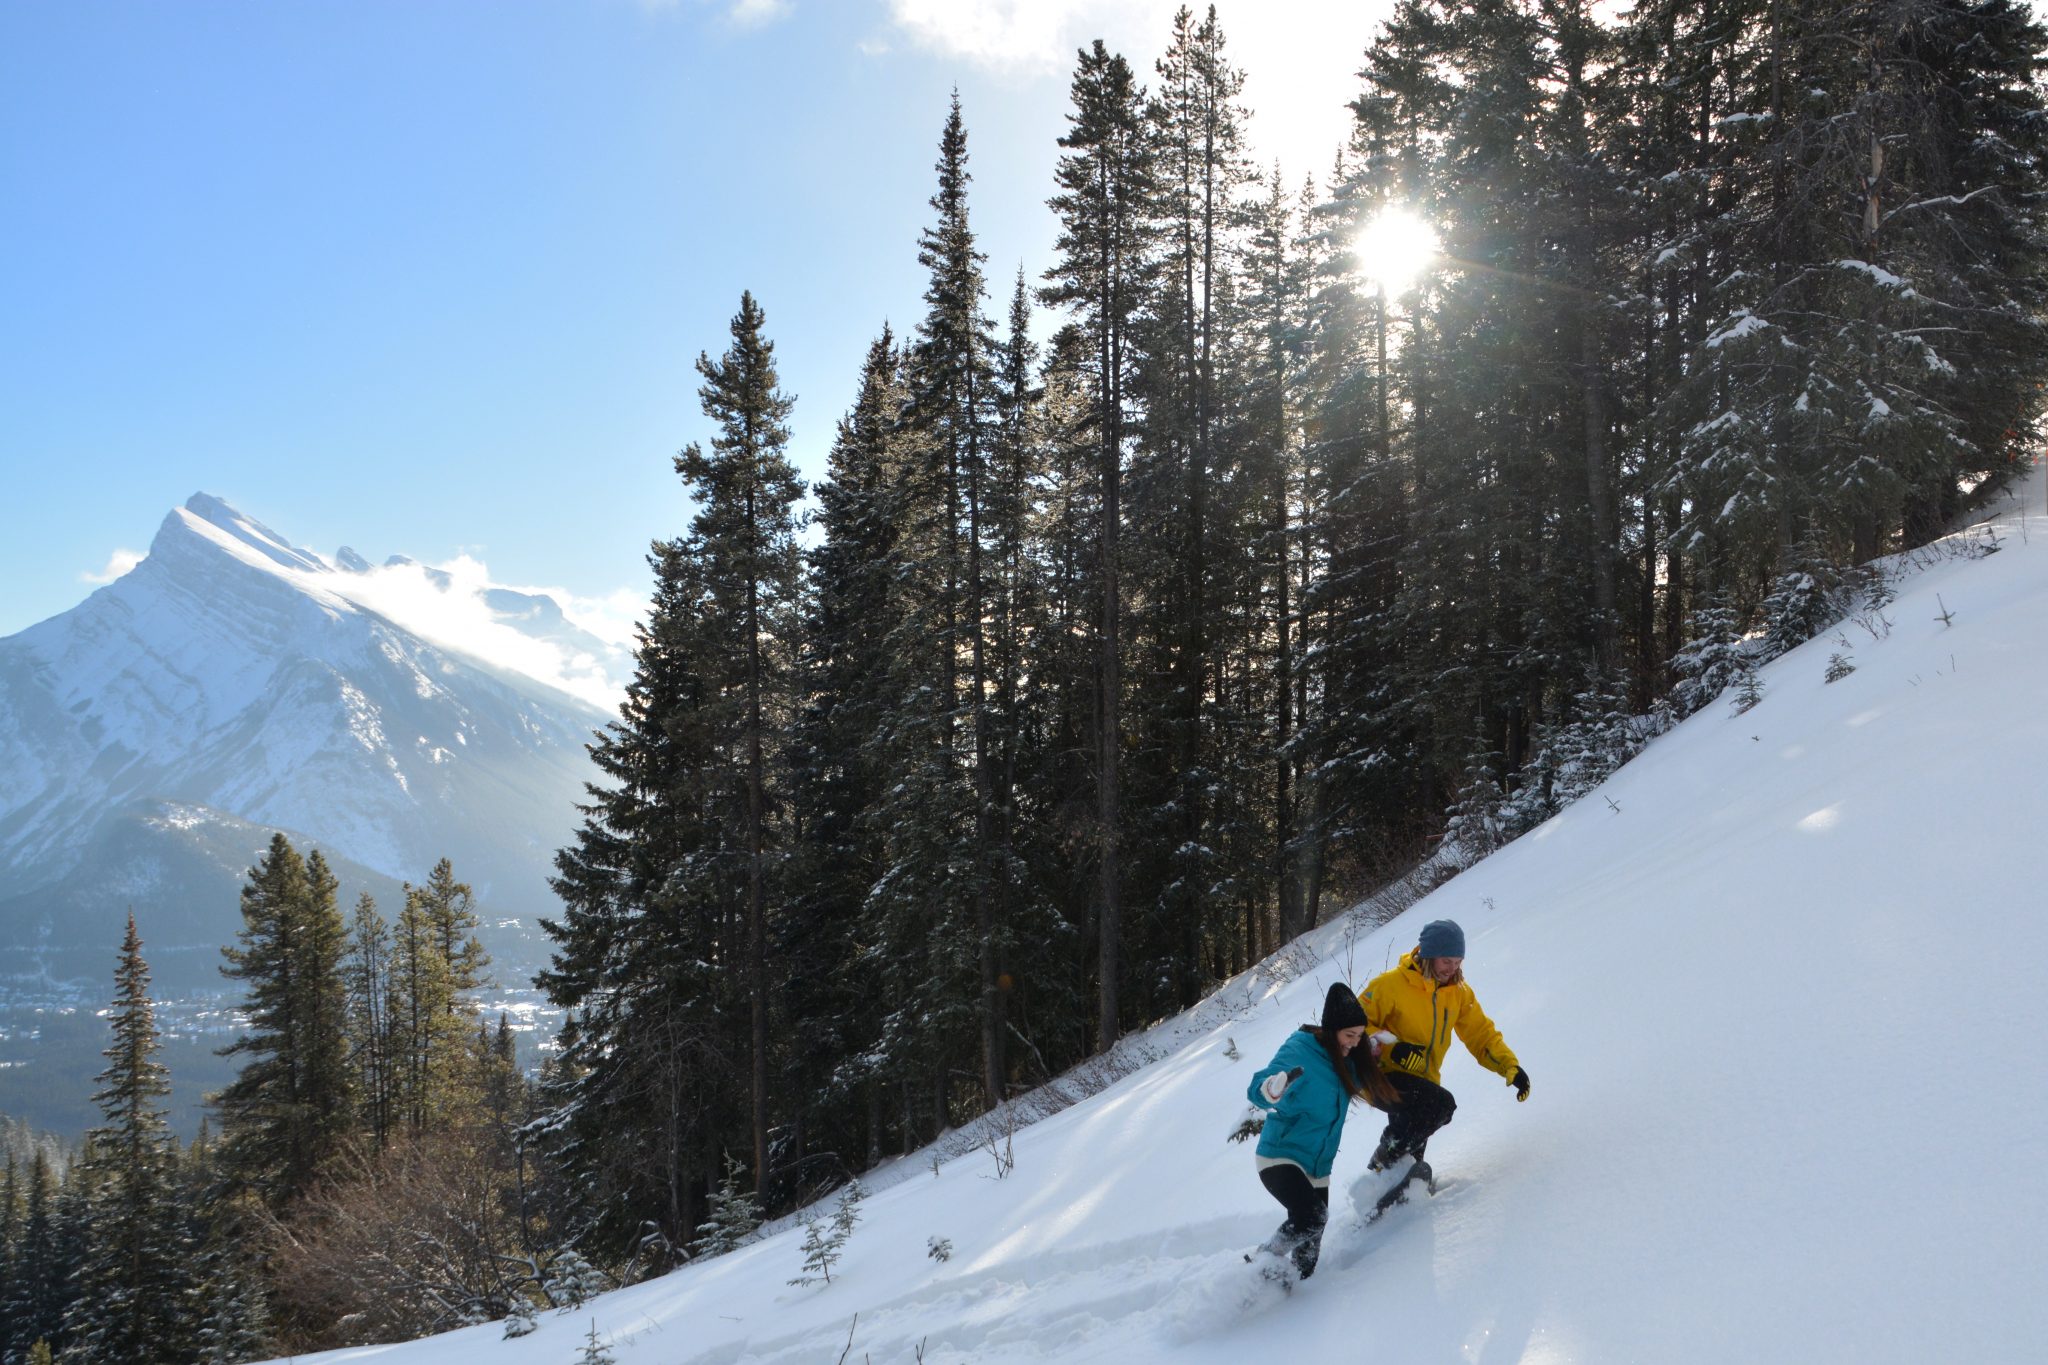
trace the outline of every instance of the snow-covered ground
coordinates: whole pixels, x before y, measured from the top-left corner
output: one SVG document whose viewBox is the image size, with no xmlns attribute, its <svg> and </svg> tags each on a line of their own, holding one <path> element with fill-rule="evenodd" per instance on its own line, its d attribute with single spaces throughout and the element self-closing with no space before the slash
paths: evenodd
<svg viewBox="0 0 2048 1365">
<path fill-rule="evenodd" d="M 1100 1093 L 1017 1133 L 1007 1176 L 987 1150 L 898 1167 L 871 1196 L 830 1285 L 790 1286 L 803 1264 L 796 1229 L 558 1315 L 513 1341 L 494 1323 L 414 1344 L 328 1353 L 322 1360 L 571 1365 L 593 1325 L 620 1365 L 1012 1361 L 1676 1362 L 1680 1363 L 2048 1360 L 2048 1086 L 2039 1059 L 2048 928 L 2040 831 L 2048 804 L 2048 492 L 2039 471 L 1991 521 L 2003 548 L 1986 558 L 1919 554 L 1881 622 L 1844 624 L 1769 666 L 1762 705 L 1738 717 L 1724 699 L 1663 738 L 1591 796 L 1368 935 L 1334 922 L 1305 941 L 1320 959 L 1304 974 L 1202 1011 L 1199 1026 L 1161 1032 L 1172 1050 Z M 1261 1287 L 1241 1257 L 1281 1216 L 1255 1179 L 1249 1148 L 1226 1143 L 1249 1076 L 1338 980 L 1362 983 L 1440 916 L 1464 923 L 1469 979 L 1534 1079 L 1527 1104 L 1455 1046 L 1444 1073 L 1460 1109 L 1429 1151 L 1445 1188 L 1363 1228 L 1350 1204 L 1378 1119 L 1357 1109 L 1340 1155 L 1322 1270 L 1287 1299 Z M 1855 673 L 1823 683 L 1834 653 L 1852 655 Z M 950 1261 L 926 1257 L 932 1237 L 951 1240 Z"/>
</svg>

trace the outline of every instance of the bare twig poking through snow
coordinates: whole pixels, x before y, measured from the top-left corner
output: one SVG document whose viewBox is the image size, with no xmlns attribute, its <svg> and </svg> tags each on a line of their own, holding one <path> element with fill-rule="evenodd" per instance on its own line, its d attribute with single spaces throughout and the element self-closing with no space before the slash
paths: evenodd
<svg viewBox="0 0 2048 1365">
<path fill-rule="evenodd" d="M 1955 615 L 1947 608 L 1940 594 L 1937 592 L 1937 602 L 1941 609 L 1936 618 L 1946 627 L 1951 626 Z"/>
<path fill-rule="evenodd" d="M 1013 1141 L 1018 1122 L 1015 1106 L 1006 1101 L 988 1115 L 983 1145 L 994 1161 L 997 1180 L 1003 1179 L 1015 1169 Z"/>
<path fill-rule="evenodd" d="M 857 1312 L 849 1326 L 847 1342 L 838 1360 L 837 1365 L 843 1365 L 850 1353 L 853 1337 L 858 1321 Z"/>
</svg>

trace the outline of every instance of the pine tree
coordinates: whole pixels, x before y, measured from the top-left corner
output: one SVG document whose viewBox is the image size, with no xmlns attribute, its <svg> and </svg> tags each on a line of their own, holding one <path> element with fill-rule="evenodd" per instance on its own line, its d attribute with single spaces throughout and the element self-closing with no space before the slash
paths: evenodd
<svg viewBox="0 0 2048 1365">
<path fill-rule="evenodd" d="M 831 1281 L 831 1270 L 840 1257 L 842 1240 L 837 1237 L 829 1220 L 812 1216 L 805 1220 L 805 1235 L 800 1247 L 804 1256 L 802 1272 L 787 1282 L 795 1286 L 807 1286 L 820 1280 L 829 1285 Z"/>
<path fill-rule="evenodd" d="M 710 1200 L 710 1211 L 705 1221 L 697 1229 L 698 1239 L 695 1251 L 698 1257 L 715 1257 L 733 1250 L 760 1226 L 759 1208 L 755 1196 L 739 1186 L 742 1171 L 738 1163 L 728 1157 L 724 1177 Z"/>
<path fill-rule="evenodd" d="M 11 1315 L 18 1275 L 22 1269 L 20 1259 L 25 1203 L 21 1186 L 21 1174 L 11 1132 L 0 1132 L 0 1138 L 6 1138 L 4 1175 L 0 1175 L 0 1361 L 10 1358 L 13 1352 Z"/>
<path fill-rule="evenodd" d="M 483 973 L 491 961 L 478 936 L 480 922 L 470 885 L 455 880 L 449 859 L 439 859 L 424 887 L 407 889 L 419 899 L 435 937 L 440 957 L 446 962 L 452 999 L 444 1006 L 448 1014 L 462 1014 L 468 994 L 489 983 Z"/>
<path fill-rule="evenodd" d="M 241 897 L 244 923 L 236 946 L 224 948 L 223 974 L 244 984 L 247 1031 L 220 1054 L 251 1057 L 214 1103 L 222 1121 L 221 1158 L 233 1188 L 253 1192 L 278 1209 L 309 1188 L 325 1164 L 347 1140 L 353 1123 L 352 1087 L 347 1065 L 348 1023 L 342 961 L 347 935 L 334 899 L 335 881 L 317 850 L 303 860 L 282 834 L 274 835 L 265 856 L 251 871 Z"/>
<path fill-rule="evenodd" d="M 1250 170 L 1243 151 L 1242 75 L 1229 63 L 1213 6 L 1201 23 L 1184 7 L 1174 16 L 1172 40 L 1158 63 L 1146 120 L 1154 172 L 1154 242 L 1145 310 L 1136 325 L 1136 392 L 1142 412 L 1129 474 L 1131 644 L 1137 660 L 1130 700 L 1134 745 L 1129 806 L 1146 814 L 1130 825 L 1131 844 L 1160 857 L 1129 865 L 1131 884 L 1159 889 L 1128 904 L 1127 945 L 1157 970 L 1138 981 L 1140 1010 L 1150 1016 L 1193 1002 L 1203 985 L 1203 950 L 1230 906 L 1220 893 L 1248 872 L 1231 854 L 1258 841 L 1246 832 L 1266 814 L 1261 792 L 1243 790 L 1231 738 L 1243 730 L 1236 685 L 1252 642 L 1240 635 L 1242 570 L 1237 551 L 1249 507 L 1234 418 L 1240 409 L 1237 290 Z"/>
<path fill-rule="evenodd" d="M 1254 500 L 1246 528 L 1253 571 L 1249 587 L 1258 636 L 1271 641 L 1272 666 L 1262 713 L 1271 719 L 1265 749 L 1270 765 L 1272 828 L 1267 857 L 1275 903 L 1272 920 L 1256 911 L 1245 917 L 1240 965 L 1247 966 L 1263 957 L 1277 939 L 1290 940 L 1309 928 L 1307 896 L 1313 840 L 1302 838 L 1301 761 L 1296 741 L 1303 717 L 1295 702 L 1302 656 L 1299 618 L 1305 565 L 1297 560 L 1305 474 L 1299 419 L 1309 298 L 1305 253 L 1295 249 L 1296 224 L 1278 164 L 1266 179 L 1266 195 L 1254 210 L 1245 263 L 1246 376 L 1243 415 L 1247 486 Z"/>
<path fill-rule="evenodd" d="M 583 1306 L 589 1300 L 614 1287 L 610 1279 L 594 1266 L 579 1252 L 572 1247 L 560 1251 L 549 1264 L 543 1290 L 549 1302 L 564 1312 Z"/>
<path fill-rule="evenodd" d="M 756 1184 L 765 1184 L 769 1167 L 769 980 L 767 959 L 771 864 L 771 803 L 780 800 L 771 766 L 781 760 L 771 729 L 788 710 L 791 675 L 786 643 L 793 638 L 800 579 L 794 506 L 804 490 L 786 454 L 791 398 L 779 390 L 772 344 L 764 334 L 765 316 L 748 292 L 731 324 L 733 344 L 717 362 L 702 353 L 697 362 L 703 411 L 720 425 L 708 454 L 694 442 L 678 455 L 674 465 L 700 506 L 692 531 L 693 550 L 704 558 L 712 598 L 737 626 L 741 668 L 737 677 L 735 751 L 740 756 L 739 787 L 744 797 L 744 872 L 746 888 L 746 991 L 750 1014 L 750 1096 Z"/>
<path fill-rule="evenodd" d="M 1700 635 L 1685 644 L 1671 663 L 1680 680 L 1672 691 L 1672 707 L 1680 720 L 1708 706 L 1725 691 L 1740 684 L 1749 670 L 1746 647 L 1733 610 L 1717 597 L 1695 613 Z"/>
<path fill-rule="evenodd" d="M 735 655 L 732 619 L 707 588 L 704 561 L 685 540 L 656 542 L 649 559 L 656 580 L 649 613 L 637 631 L 636 668 L 618 719 L 601 731 L 590 752 L 605 780 L 591 785 L 576 840 L 557 854 L 554 888 L 565 908 L 561 918 L 541 921 L 555 945 L 550 965 L 536 980 L 552 1001 L 568 1011 L 539 1132 L 592 1219 L 593 1244 L 622 1255 L 642 1240 L 643 1220 L 652 1220 L 666 1246 L 685 1245 L 702 1216 L 702 1185 L 714 1175 L 711 1154 L 746 1122 L 745 1035 L 734 1023 L 744 1015 L 745 924 L 744 829 L 723 737 L 733 732 L 730 700 L 717 681 Z"/>
<path fill-rule="evenodd" d="M 39 1146 L 31 1157 L 25 1180 L 19 1242 L 14 1259 L 16 1267 L 0 1317 L 6 1324 L 6 1339 L 0 1343 L 14 1359 L 39 1340 L 63 1342 L 66 1314 L 73 1297 L 70 1269 L 58 1225 L 58 1179 L 48 1154 Z"/>
<path fill-rule="evenodd" d="M 476 935 L 478 923 L 470 887 L 454 880 L 451 864 L 443 858 L 424 886 L 407 885 L 391 951 L 390 1011 L 396 1109 L 409 1134 L 445 1126 L 476 1097 L 469 1083 L 477 1056 L 473 1025 L 478 1007 L 474 995 L 488 959 Z"/>
<path fill-rule="evenodd" d="M 567 913 L 542 925 L 558 945 L 549 969 L 536 978 L 556 1003 L 580 1012 L 553 1110 L 541 1123 L 550 1148 L 597 1213 L 594 1244 L 619 1250 L 644 1241 L 642 1219 L 653 1220 L 661 1245 L 681 1247 L 701 1220 L 703 1195 L 736 1124 L 751 1134 L 757 1186 L 769 1160 L 768 950 L 782 913 L 788 718 L 793 714 L 798 569 L 792 505 L 802 490 L 784 453 L 790 399 L 780 393 L 761 311 L 748 294 L 732 324 L 733 345 L 720 360 L 699 357 L 704 409 L 720 426 L 708 452 L 693 443 L 674 462 L 699 509 L 688 536 L 654 545 L 655 597 L 636 649 L 636 673 L 619 718 L 591 750 L 608 783 L 593 787 L 576 843 L 558 853 L 555 886 Z"/>
<path fill-rule="evenodd" d="M 932 1098 L 934 1127 L 947 1123 L 949 1078 L 972 1065 L 962 1048 L 976 1044 L 983 1097 L 1002 1092 L 1003 1044 L 996 980 L 1002 947 L 994 859 L 994 742 L 988 630 L 993 617 L 987 519 L 995 438 L 994 342 L 984 308 L 982 261 L 968 218 L 967 134 L 956 95 L 940 138 L 933 222 L 920 236 L 919 262 L 928 272 L 926 311 L 906 358 L 907 390 L 900 420 L 903 475 L 887 701 L 875 737 L 880 765 L 892 775 L 879 815 L 886 838 L 885 864 L 871 908 L 873 953 L 886 966 L 895 1009 L 885 1021 L 885 1055 L 900 1080 Z"/>
<path fill-rule="evenodd" d="M 131 912 L 115 976 L 117 991 L 111 1014 L 114 1043 L 104 1053 L 110 1065 L 97 1078 L 102 1087 L 94 1096 L 104 1122 L 91 1132 L 91 1172 L 96 1198 L 89 1245 L 77 1281 L 77 1296 L 67 1324 L 71 1355 L 87 1362 L 174 1361 L 190 1355 L 194 1325 L 187 1320 L 187 1256 L 175 1181 L 175 1160 L 161 1102 L 170 1090 L 167 1070 L 155 1058 L 160 1046 L 149 994 L 149 969 L 141 954 L 141 941 Z"/>
<path fill-rule="evenodd" d="M 1122 917 L 1120 756 L 1122 699 L 1121 490 L 1135 353 L 1129 323 L 1142 307 L 1146 252 L 1152 226 L 1153 167 L 1142 117 L 1142 95 L 1128 63 L 1098 40 L 1082 54 L 1072 85 L 1073 106 L 1057 172 L 1060 192 L 1049 201 L 1062 223 L 1059 263 L 1047 272 L 1044 303 L 1074 310 L 1074 328 L 1086 344 L 1084 366 L 1091 385 L 1084 420 L 1096 439 L 1096 562 L 1091 590 L 1097 601 L 1095 680 L 1098 698 L 1094 722 L 1097 988 L 1096 1047 L 1106 1050 L 1121 1033 Z"/>
<path fill-rule="evenodd" d="M 794 821 L 805 833 L 790 906 L 776 949 L 785 966 L 784 999 L 792 1018 L 808 1021 L 809 1043 L 790 1052 L 784 1093 L 805 1098 L 797 1120 L 836 1123 L 839 1131 L 861 1130 L 853 1144 L 873 1161 L 881 1156 L 882 1092 L 890 1066 L 877 1050 L 886 1005 L 852 967 L 872 918 L 868 899 L 886 864 L 890 830 L 886 803 L 892 765 L 881 741 L 895 692 L 892 648 L 900 638 L 904 484 L 897 417 L 904 402 L 902 360 L 887 328 L 867 351 L 853 405 L 841 420 L 828 457 L 828 476 L 816 488 L 818 542 L 811 551 L 802 661 L 804 704 L 794 718 L 791 752 Z"/>
<path fill-rule="evenodd" d="M 373 1146 L 380 1151 L 391 1137 L 398 1118 L 398 1069 L 392 1050 L 394 1035 L 391 931 L 371 895 L 364 891 L 359 897 L 351 924 L 344 966 L 348 1003 L 350 1063 L 359 1085 L 361 1116 Z"/>
<path fill-rule="evenodd" d="M 577 1365 L 615 1365 L 615 1358 L 605 1344 L 601 1344 L 598 1338 L 595 1320 L 593 1319 L 586 1343 L 578 1357 Z"/>
<path fill-rule="evenodd" d="M 236 1365 L 271 1354 L 274 1350 L 273 1329 L 267 1301 L 256 1271 L 237 1247 L 223 1244 L 210 1249 L 200 1258 L 198 1294 L 199 1306 L 194 1358 L 198 1365 Z"/>
</svg>

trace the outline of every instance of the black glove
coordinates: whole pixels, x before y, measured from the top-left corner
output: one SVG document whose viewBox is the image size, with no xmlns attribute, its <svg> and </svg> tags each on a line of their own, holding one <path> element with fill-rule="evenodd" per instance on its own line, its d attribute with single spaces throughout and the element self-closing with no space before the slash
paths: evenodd
<svg viewBox="0 0 2048 1365">
<path fill-rule="evenodd" d="M 1526 1102 L 1529 1096 L 1530 1088 L 1530 1080 L 1525 1070 L 1519 1067 L 1508 1084 L 1517 1090 L 1517 1102 Z"/>
<path fill-rule="evenodd" d="M 1412 1074 L 1421 1075 L 1427 1071 L 1427 1049 L 1420 1045 L 1403 1042 L 1394 1044 L 1388 1055 L 1395 1067 Z"/>
</svg>

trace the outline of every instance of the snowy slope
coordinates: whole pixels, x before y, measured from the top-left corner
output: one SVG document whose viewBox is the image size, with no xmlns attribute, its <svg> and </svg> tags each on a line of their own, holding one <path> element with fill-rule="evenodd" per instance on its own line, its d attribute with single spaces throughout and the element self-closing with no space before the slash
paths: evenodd
<svg viewBox="0 0 2048 1365">
<path fill-rule="evenodd" d="M 415 1344 L 328 1353 L 322 1360 L 570 1365 L 593 1322 L 621 1365 L 873 1362 L 1366 1360 L 1442 1362 L 2016 1361 L 2048 1358 L 2040 1244 L 2048 1197 L 2042 1130 L 2048 1103 L 2032 1053 L 2048 939 L 2037 860 L 2048 752 L 2048 515 L 2038 470 L 2021 509 L 2000 514 L 2001 551 L 1982 559 L 1921 555 L 1874 633 L 1851 623 L 1772 664 L 1761 706 L 1740 717 L 1720 702 L 1668 734 L 1592 796 L 1369 934 L 1338 921 L 1310 937 L 1320 963 L 1281 986 L 1234 982 L 1172 1054 L 1016 1136 L 1007 1179 L 986 1151 L 881 1172 L 833 1283 L 796 1288 L 800 1234 L 787 1229 L 728 1256 L 603 1297 L 509 1342 L 495 1323 Z M 1430 1149 L 1445 1190 L 1363 1229 L 1347 1199 L 1378 1125 L 1358 1110 L 1340 1156 L 1323 1270 L 1284 1303 L 1259 1299 L 1239 1254 L 1279 1221 L 1244 1148 L 1224 1143 L 1249 1077 L 1335 980 L 1363 981 L 1444 915 L 1468 929 L 1468 977 L 1534 1078 L 1527 1105 L 1456 1048 L 1444 1074 L 1461 1108 Z M 1825 686 L 1828 656 L 1851 653 L 1856 672 Z M 944 1265 L 924 1256 L 934 1235 L 954 1244 Z"/>
<path fill-rule="evenodd" d="M 283 829 L 386 878 L 422 880 L 440 856 L 449 856 L 493 916 L 529 916 L 550 906 L 545 880 L 552 854 L 568 837 L 590 768 L 583 746 L 606 713 L 546 684 L 436 642 L 361 604 L 362 574 L 332 566 L 217 499 L 200 494 L 167 516 L 143 562 L 74 609 L 0 641 L 0 895 L 10 944 L 85 932 L 58 912 L 82 878 L 109 878 L 93 852 L 108 847 L 108 825 L 140 807 L 170 802 L 186 813 L 184 829 L 254 828 L 254 845 L 239 860 L 246 868 L 270 829 Z M 142 867 L 113 879 L 133 887 L 145 938 L 167 948 L 157 924 L 175 924 L 209 950 L 233 938 L 239 875 L 156 884 Z M 89 945 L 111 954 L 113 939 Z"/>
</svg>

